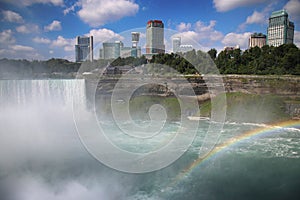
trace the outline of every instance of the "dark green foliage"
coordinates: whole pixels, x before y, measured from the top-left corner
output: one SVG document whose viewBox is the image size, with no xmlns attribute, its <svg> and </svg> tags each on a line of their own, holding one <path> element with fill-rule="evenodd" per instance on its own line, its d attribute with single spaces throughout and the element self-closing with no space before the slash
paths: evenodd
<svg viewBox="0 0 300 200">
<path fill-rule="evenodd" d="M 214 63 L 208 54 L 199 50 L 200 51 L 198 51 L 193 50 L 188 52 L 175 54 L 174 53 L 168 54 L 162 54 L 154 55 L 150 61 L 151 63 L 165 65 L 166 67 L 164 68 L 170 67 L 176 70 L 178 73 L 183 74 L 197 74 L 201 73 L 203 74 L 210 73 L 214 73 L 213 69 L 215 69 L 215 65 Z"/>
<path fill-rule="evenodd" d="M 146 64 L 147 62 L 147 60 L 144 55 L 139 58 L 129 57 L 123 58 L 119 57 L 116 59 L 112 61 L 110 65 L 113 66 L 126 66 L 124 65 L 133 66 L 139 66 L 143 64 Z"/>
<path fill-rule="evenodd" d="M 278 47 L 268 46 L 267 45 L 261 48 L 257 47 L 251 48 L 242 52 L 238 49 L 229 51 L 221 51 L 215 61 L 215 62 L 221 74 L 255 74 L 260 75 L 275 74 L 279 75 L 288 74 L 299 75 L 300 73 L 299 69 L 300 61 L 300 50 L 293 44 L 285 44 Z"/>
<path fill-rule="evenodd" d="M 248 49 L 243 52 L 239 49 L 228 51 L 222 51 L 217 55 L 217 49 L 211 49 L 206 53 L 199 50 L 197 51 L 193 50 L 185 53 L 172 54 L 162 54 L 154 55 L 151 60 L 147 60 L 145 56 L 138 58 L 131 57 L 106 60 L 100 59 L 92 62 L 88 61 L 81 63 L 76 63 L 63 59 L 52 59 L 45 61 L 37 61 L 0 59 L 0 79 L 19 78 L 39 78 L 44 76 L 52 78 L 56 74 L 69 74 L 77 72 L 81 73 L 93 71 L 95 69 L 103 69 L 108 66 L 139 66 L 145 64 L 150 63 L 147 68 L 147 73 L 167 74 L 171 73 L 171 68 L 176 70 L 180 74 L 208 74 L 217 73 L 216 68 L 222 74 L 249 74 L 266 75 L 270 74 L 283 75 L 285 74 L 300 75 L 300 50 L 293 44 L 286 44 L 278 47 L 268 46 L 267 45 L 261 48 L 256 47 Z"/>
</svg>

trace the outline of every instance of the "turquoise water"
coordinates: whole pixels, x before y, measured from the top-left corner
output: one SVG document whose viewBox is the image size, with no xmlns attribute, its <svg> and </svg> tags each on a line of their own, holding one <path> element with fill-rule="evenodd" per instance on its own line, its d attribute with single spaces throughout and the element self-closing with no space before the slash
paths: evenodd
<svg viewBox="0 0 300 200">
<path fill-rule="evenodd" d="M 84 95 L 84 81 L 69 81 L 61 80 L 29 81 L 0 81 L 0 98 L 1 102 L 0 123 L 0 189 L 1 199 L 22 200 L 48 199 L 55 200 L 71 199 L 112 200 L 187 200 L 260 199 L 300 199 L 300 132 L 299 127 L 291 128 L 280 127 L 270 133 L 257 135 L 237 142 L 214 154 L 193 167 L 188 167 L 198 159 L 200 149 L 210 121 L 201 121 L 197 134 L 188 150 L 177 160 L 166 167 L 154 172 L 138 174 L 124 173 L 108 167 L 94 158 L 84 147 L 78 136 L 74 122 L 72 108 L 73 98 L 82 99 Z M 170 139 L 180 126 L 180 122 L 170 122 L 166 123 L 161 135 L 157 135 L 151 142 L 141 142 L 128 137 L 119 130 L 112 121 L 100 119 L 99 123 L 105 130 L 111 141 L 119 147 L 128 151 L 144 153 L 163 147 Z M 260 128 L 262 124 L 225 123 L 220 137 L 216 145 L 221 144 L 230 139 L 235 138 L 248 131 Z M 87 121 L 91 115 L 83 112 L 79 120 Z M 84 109 L 84 101 L 76 101 Z M 148 124 L 144 121 L 138 121 L 139 124 Z M 122 122 L 126 128 L 127 122 Z"/>
</svg>

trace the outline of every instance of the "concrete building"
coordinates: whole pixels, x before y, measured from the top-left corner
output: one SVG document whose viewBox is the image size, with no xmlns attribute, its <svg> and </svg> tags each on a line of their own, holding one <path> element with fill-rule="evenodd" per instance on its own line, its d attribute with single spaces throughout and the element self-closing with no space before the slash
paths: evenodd
<svg viewBox="0 0 300 200">
<path fill-rule="evenodd" d="M 187 52 L 193 50 L 193 46 L 191 45 L 182 45 L 181 42 L 181 38 L 179 37 L 175 37 L 172 39 L 173 51 L 174 53 L 181 52 Z"/>
<path fill-rule="evenodd" d="M 88 37 L 82 36 L 84 37 L 78 36 L 76 37 L 75 52 L 75 58 L 76 62 L 82 62 L 88 60 L 93 61 L 93 36 Z"/>
<path fill-rule="evenodd" d="M 160 20 L 151 20 L 147 22 L 146 39 L 146 54 L 148 55 L 161 53 L 165 53 L 164 36 L 164 25 L 162 21 Z"/>
<path fill-rule="evenodd" d="M 249 39 L 249 48 L 254 48 L 252 47 L 258 46 L 260 48 L 266 45 L 266 35 L 265 35 L 261 33 L 254 33 L 253 35 L 252 33 Z"/>
<path fill-rule="evenodd" d="M 267 36 L 267 44 L 270 46 L 275 46 L 275 47 L 279 46 L 283 44 L 293 43 L 294 35 L 294 23 L 289 21 L 288 17 L 288 13 L 284 10 L 280 10 L 272 13 L 269 19 L 268 33 Z"/>
</svg>

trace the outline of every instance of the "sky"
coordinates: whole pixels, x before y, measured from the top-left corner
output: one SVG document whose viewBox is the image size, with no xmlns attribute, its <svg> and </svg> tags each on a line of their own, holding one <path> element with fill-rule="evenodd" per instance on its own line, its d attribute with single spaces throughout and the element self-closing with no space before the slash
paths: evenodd
<svg viewBox="0 0 300 200">
<path fill-rule="evenodd" d="M 61 58 L 74 61 L 75 55 L 75 36 L 94 35 L 94 46 L 101 46 L 101 42 L 113 37 L 123 40 L 122 33 L 132 29 L 140 28 L 145 31 L 147 20 L 158 19 L 163 21 L 166 29 L 171 29 L 184 38 L 186 37 L 200 44 L 201 50 L 207 51 L 214 47 L 219 52 L 226 46 L 234 46 L 239 45 L 242 50 L 247 49 L 250 34 L 256 32 L 267 33 L 268 19 L 272 12 L 281 9 L 286 9 L 289 15 L 290 20 L 295 23 L 295 30 L 294 43 L 300 48 L 300 0 L 177 0 L 54 0 L 0 0 L 0 58 L 38 60 L 47 60 L 51 58 Z M 99 58 L 96 53 L 95 58 Z"/>
</svg>

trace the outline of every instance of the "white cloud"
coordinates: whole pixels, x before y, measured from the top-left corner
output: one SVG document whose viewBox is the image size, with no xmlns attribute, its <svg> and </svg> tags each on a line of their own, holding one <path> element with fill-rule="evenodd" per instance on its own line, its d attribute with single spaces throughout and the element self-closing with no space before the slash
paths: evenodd
<svg viewBox="0 0 300 200">
<path fill-rule="evenodd" d="M 35 4 L 52 4 L 56 6 L 62 6 L 64 4 L 63 0 L 13 0 L 15 1 L 7 0 L 2 0 L 5 2 L 12 3 L 19 6 L 21 5 L 22 6 L 29 6 Z"/>
<path fill-rule="evenodd" d="M 295 31 L 294 34 L 294 43 L 299 49 L 300 47 L 300 31 Z"/>
<path fill-rule="evenodd" d="M 95 27 L 103 25 L 109 22 L 115 21 L 120 19 L 126 16 L 130 16 L 134 15 L 138 12 L 139 8 L 139 5 L 138 5 L 132 1 L 126 0 L 81 0 L 81 8 L 77 13 L 78 15 L 83 21 L 91 26 Z"/>
<path fill-rule="evenodd" d="M 23 23 L 24 21 L 21 15 L 15 12 L 8 10 L 4 10 L 6 11 L 2 11 L 2 14 L 4 21 L 19 23 Z"/>
<path fill-rule="evenodd" d="M 254 11 L 252 15 L 247 17 L 246 24 L 256 24 L 254 23 L 260 24 L 265 23 L 265 14 L 260 12 Z"/>
<path fill-rule="evenodd" d="M 42 60 L 46 58 L 40 54 L 34 49 L 32 47 L 20 45 L 13 45 L 8 48 L 4 49 L 0 49 L 0 57 L 4 58 L 13 59 L 20 59 L 37 60 Z"/>
<path fill-rule="evenodd" d="M 193 40 L 198 42 L 205 46 L 206 45 L 210 45 L 216 41 L 218 41 L 222 39 L 224 37 L 222 33 L 216 30 L 215 29 L 216 22 L 215 20 L 211 20 L 208 26 L 204 22 L 200 21 L 197 21 L 193 26 L 193 30 L 184 31 L 180 33 L 173 35 L 177 37 L 181 37 L 182 43 L 186 43 L 190 40 Z M 180 31 L 182 26 L 177 26 L 178 31 Z"/>
<path fill-rule="evenodd" d="M 94 42 L 94 44 L 101 43 L 99 42 L 104 42 L 110 40 L 114 40 L 112 41 L 119 40 L 123 40 L 124 38 L 118 34 L 108 29 L 104 28 L 102 29 L 93 29 L 87 34 L 84 35 L 89 36 L 93 36 Z"/>
<path fill-rule="evenodd" d="M 199 49 L 203 51 L 207 51 L 214 47 L 217 47 L 221 44 L 219 43 L 224 37 L 223 33 L 215 29 L 216 23 L 218 23 L 214 20 L 211 20 L 208 24 L 199 20 L 195 24 L 191 24 L 191 28 L 187 31 L 183 31 L 173 35 L 172 37 L 181 37 L 181 41 L 183 45 L 193 45 L 194 49 Z M 185 26 L 177 26 L 178 31 L 182 30 L 180 28 Z M 188 24 L 190 23 L 186 23 L 184 24 Z"/>
<path fill-rule="evenodd" d="M 234 46 L 239 45 L 241 49 L 245 49 L 248 48 L 248 40 L 251 34 L 250 32 L 247 32 L 239 34 L 237 33 L 228 33 L 224 38 L 222 41 L 222 43 L 226 46 Z"/>
<path fill-rule="evenodd" d="M 50 44 L 51 42 L 51 40 L 47 38 L 37 37 L 36 37 L 32 39 L 35 43 L 46 44 Z"/>
<path fill-rule="evenodd" d="M 179 37 L 181 38 L 181 42 L 184 44 L 186 44 L 190 42 L 190 40 L 197 41 L 201 40 L 200 39 L 199 34 L 197 32 L 193 31 L 186 31 L 184 32 L 178 33 L 172 36 L 175 37 Z"/>
<path fill-rule="evenodd" d="M 291 19 L 299 19 L 300 15 L 300 0 L 291 0 L 289 1 L 288 1 L 286 5 L 285 4 L 284 9 L 286 9 L 289 15 L 290 18 L 291 16 Z"/>
<path fill-rule="evenodd" d="M 56 20 L 55 19 L 52 23 L 44 27 L 44 30 L 47 31 L 58 31 L 62 29 L 61 22 Z"/>
<path fill-rule="evenodd" d="M 75 10 L 75 8 L 81 6 L 81 2 L 79 1 L 75 3 L 71 6 L 69 8 L 68 6 L 65 10 L 64 8 L 63 14 L 64 12 L 64 15 L 66 15 L 71 12 Z"/>
<path fill-rule="evenodd" d="M 34 51 L 34 48 L 30 47 L 30 46 L 16 45 L 13 45 L 9 46 L 12 50 L 17 51 L 28 51 L 26 52 L 30 51 Z"/>
<path fill-rule="evenodd" d="M 16 31 L 20 33 L 33 33 L 38 32 L 39 28 L 37 25 L 33 24 L 27 24 L 23 25 L 16 27 Z"/>
<path fill-rule="evenodd" d="M 13 32 L 9 29 L 7 30 L 3 30 L 5 31 L 0 32 L 0 44 L 11 44 L 16 42 L 15 38 L 13 36 Z"/>
<path fill-rule="evenodd" d="M 248 16 L 245 22 L 240 25 L 239 28 L 240 31 L 244 31 L 247 25 L 252 24 L 267 24 L 268 22 L 268 18 L 270 14 L 271 11 L 274 10 L 274 5 L 277 3 L 275 2 L 271 2 L 260 12 L 259 12 L 255 10 L 252 14 L 253 15 Z"/>
<path fill-rule="evenodd" d="M 267 0 L 233 0 L 213 0 L 214 6 L 218 12 L 225 12 L 239 7 L 243 7 L 252 5 L 256 5 L 260 3 L 266 2 Z"/>
<path fill-rule="evenodd" d="M 74 51 L 75 47 L 75 38 L 73 39 L 67 39 L 62 36 L 58 36 L 56 40 L 53 40 L 50 46 L 53 47 L 57 47 L 61 48 L 63 47 L 65 51 Z"/>
<path fill-rule="evenodd" d="M 177 30 L 181 32 L 185 31 L 189 31 L 191 28 L 191 23 L 186 23 L 182 22 L 178 25 L 177 26 Z"/>
</svg>

